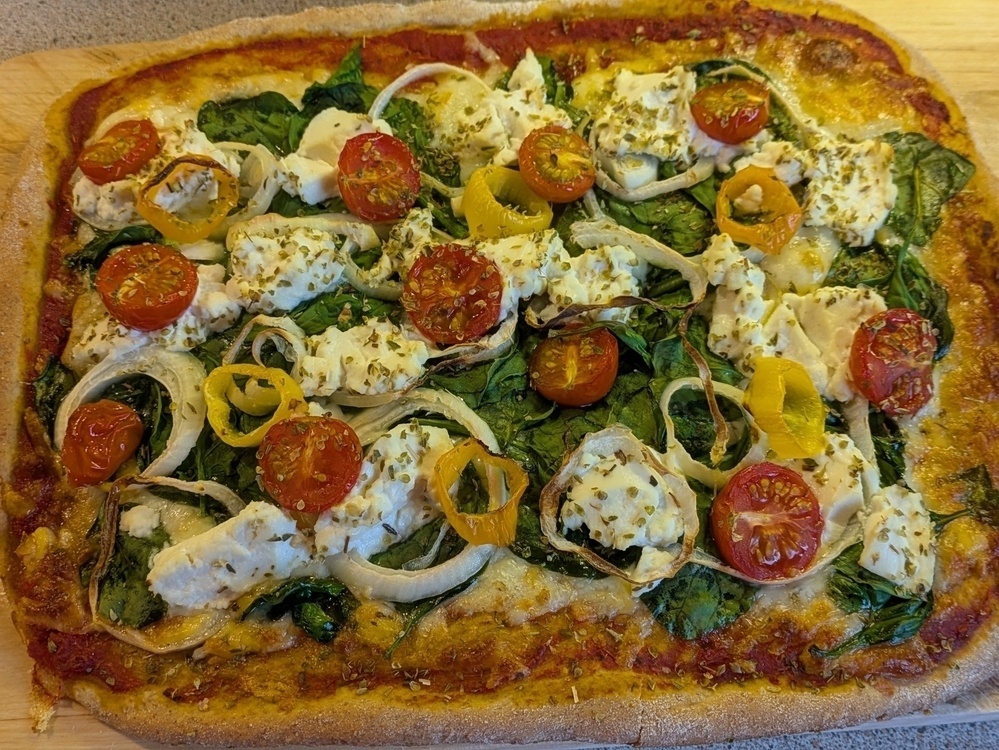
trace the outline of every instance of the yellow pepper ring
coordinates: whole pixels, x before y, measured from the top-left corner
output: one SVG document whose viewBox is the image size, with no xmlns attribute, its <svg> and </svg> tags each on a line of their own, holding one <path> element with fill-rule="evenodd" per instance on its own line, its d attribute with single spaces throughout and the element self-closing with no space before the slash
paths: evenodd
<svg viewBox="0 0 999 750">
<path fill-rule="evenodd" d="M 514 460 L 491 454 L 479 440 L 468 438 L 440 457 L 434 468 L 434 491 L 447 519 L 460 537 L 473 544 L 491 544 L 499 546 L 507 546 L 515 539 L 519 502 L 528 485 L 528 476 Z M 490 497 L 490 509 L 483 513 L 465 513 L 457 510 L 449 490 L 457 481 L 468 464 L 473 461 L 500 469 L 505 475 L 509 496 L 508 500 L 500 507 L 492 507 L 497 499 Z"/>
<path fill-rule="evenodd" d="M 239 197 L 239 183 L 237 178 L 216 161 L 206 157 L 185 156 L 174 160 L 152 178 L 140 189 L 135 210 L 169 240 L 181 243 L 193 242 L 207 237 L 226 217 L 237 204 Z M 192 191 L 195 196 L 202 191 L 211 190 L 211 181 L 217 186 L 217 194 L 206 201 L 203 209 L 196 209 L 188 205 L 177 205 L 178 209 L 185 210 L 192 218 L 184 218 L 169 205 L 163 205 L 157 200 L 160 196 Z"/>
<path fill-rule="evenodd" d="M 771 448 L 779 459 L 791 459 L 812 457 L 822 451 L 826 409 L 812 380 L 801 364 L 784 358 L 762 357 L 755 360 L 755 370 L 745 396 L 745 404 L 769 438 Z"/>
<path fill-rule="evenodd" d="M 540 231 L 549 228 L 553 219 L 553 213 L 549 204 L 529 188 L 519 172 L 504 167 L 487 166 L 474 171 L 465 188 L 462 199 L 462 208 L 469 225 L 470 236 L 477 239 L 493 239 Z"/>
<path fill-rule="evenodd" d="M 219 438 L 227 444 L 236 447 L 253 447 L 258 446 L 271 426 L 297 412 L 304 404 L 304 395 L 299 385 L 282 370 L 251 364 L 232 364 L 219 367 L 212 371 L 205 380 L 203 386 L 208 421 Z M 256 416 L 262 416 L 268 412 L 264 408 L 267 396 L 258 398 L 254 395 L 245 393 L 230 403 L 229 394 L 240 390 L 235 381 L 235 376 L 245 376 L 254 380 L 268 381 L 279 396 L 279 400 L 268 421 L 247 434 L 233 428 L 230 419 L 233 404 L 251 407 L 246 412 Z"/>
<path fill-rule="evenodd" d="M 748 244 L 770 254 L 778 253 L 795 234 L 803 218 L 803 213 L 794 196 L 773 169 L 754 166 L 749 166 L 722 183 L 716 202 L 716 222 L 720 231 L 727 234 L 735 241 Z M 732 218 L 734 203 L 754 187 L 760 188 L 750 200 L 758 204 L 752 213 L 753 223 L 743 223 Z"/>
</svg>

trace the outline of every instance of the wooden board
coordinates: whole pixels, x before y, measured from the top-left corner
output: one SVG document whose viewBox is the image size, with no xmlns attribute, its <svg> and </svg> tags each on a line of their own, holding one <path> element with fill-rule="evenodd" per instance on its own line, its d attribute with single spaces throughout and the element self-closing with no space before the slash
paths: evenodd
<svg viewBox="0 0 999 750">
<path fill-rule="evenodd" d="M 995 0 L 840 0 L 845 5 L 861 12 L 918 50 L 936 67 L 964 110 L 984 158 L 994 173 L 999 173 L 999 139 L 990 138 L 999 115 L 999 3 Z M 126 60 L 154 52 L 170 43 L 158 42 L 36 52 L 0 64 L 0 200 L 0 214 L 23 147 L 37 131 L 36 124 L 53 100 L 80 82 L 100 75 L 104 70 Z M 0 684 L 0 747 L 58 749 L 88 747 L 160 749 L 163 745 L 139 743 L 104 726 L 75 704 L 62 702 L 52 729 L 45 736 L 31 733 L 30 662 L 11 623 L 7 598 L 0 590 L 0 668 L 4 677 Z M 999 719 L 999 679 L 995 682 L 929 712 L 866 725 L 858 729 L 889 726 L 902 727 Z M 727 744 L 730 750 L 749 750 L 763 746 L 753 742 Z"/>
</svg>

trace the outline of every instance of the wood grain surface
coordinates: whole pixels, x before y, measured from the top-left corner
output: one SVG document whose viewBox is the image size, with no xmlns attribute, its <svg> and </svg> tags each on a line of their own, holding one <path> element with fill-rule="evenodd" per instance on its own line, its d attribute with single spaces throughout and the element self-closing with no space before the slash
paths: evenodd
<svg viewBox="0 0 999 750">
<path fill-rule="evenodd" d="M 964 110 L 983 156 L 994 173 L 999 173 L 999 140 L 992 136 L 999 117 L 999 0 L 840 0 L 845 5 L 863 13 L 917 50 L 936 68 Z M 38 132 L 37 123 L 53 100 L 80 82 L 99 75 L 108 67 L 169 45 L 169 41 L 35 52 L 0 64 L 0 214 L 23 147 Z M 155 748 L 161 745 L 137 742 L 102 725 L 77 706 L 63 701 L 51 729 L 41 736 L 31 733 L 30 662 L 11 623 L 6 597 L 0 592 L 0 741 L 0 748 L 44 748 L 51 750 L 86 747 L 123 748 Z M 999 718 L 999 685 L 991 685 L 927 713 L 895 719 L 880 726 L 913 726 L 958 721 L 982 721 Z M 753 750 L 776 747 L 771 743 L 749 741 L 725 744 L 727 750 Z M 819 736 L 808 747 L 826 746 Z"/>
</svg>

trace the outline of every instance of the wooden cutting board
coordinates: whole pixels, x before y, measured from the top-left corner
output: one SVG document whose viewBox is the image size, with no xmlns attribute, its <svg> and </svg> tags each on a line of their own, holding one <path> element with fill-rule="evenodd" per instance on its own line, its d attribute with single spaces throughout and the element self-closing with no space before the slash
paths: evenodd
<svg viewBox="0 0 999 750">
<path fill-rule="evenodd" d="M 840 0 L 845 5 L 861 12 L 918 50 L 936 67 L 964 110 L 983 155 L 994 174 L 999 172 L 999 139 L 993 138 L 994 123 L 999 122 L 999 3 L 995 0 Z M 16 170 L 23 147 L 37 132 L 37 121 L 53 101 L 81 81 L 98 76 L 109 67 L 129 59 L 158 51 L 170 43 L 158 42 L 36 52 L 0 63 L 0 207 L 4 206 L 7 189 Z M 30 663 L 12 626 L 6 597 L 0 592 L 0 704 L 0 747 L 57 749 L 86 747 L 125 748 L 155 748 L 164 746 L 137 742 L 103 726 L 75 704 L 62 703 L 51 731 L 41 736 L 31 733 L 29 687 Z M 912 726 L 999 718 L 999 681 L 929 712 L 896 719 L 876 726 Z M 758 748 L 757 742 L 728 744 L 730 750 Z M 150 16 L 167 13 L 165 9 L 149 7 Z M 156 17 L 150 17 L 149 29 L 159 28 Z"/>
</svg>

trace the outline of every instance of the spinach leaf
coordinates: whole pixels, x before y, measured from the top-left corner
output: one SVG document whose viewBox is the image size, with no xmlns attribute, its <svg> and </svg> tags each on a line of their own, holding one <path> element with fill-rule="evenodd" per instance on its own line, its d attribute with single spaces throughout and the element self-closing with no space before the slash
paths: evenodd
<svg viewBox="0 0 999 750">
<path fill-rule="evenodd" d="M 415 205 L 429 209 L 437 227 L 454 239 L 463 239 L 468 237 L 469 232 L 467 224 L 464 220 L 457 218 L 452 210 L 450 200 L 438 198 L 429 186 L 423 184 Z"/>
<path fill-rule="evenodd" d="M 723 573 L 695 564 L 688 564 L 681 569 L 674 578 L 664 580 L 657 586 L 640 597 L 649 609 L 653 617 L 673 636 L 687 640 L 694 640 L 729 625 L 750 609 L 758 592 L 756 587 Z"/>
<path fill-rule="evenodd" d="M 930 512 L 938 532 L 951 521 L 961 517 L 970 515 L 983 523 L 999 528 L 999 490 L 995 487 L 988 468 L 983 464 L 960 473 L 954 478 L 965 486 L 963 497 L 964 508 L 953 513 L 945 515 Z"/>
<path fill-rule="evenodd" d="M 564 204 L 557 216 L 553 226 L 563 243 L 565 249 L 571 257 L 577 257 L 584 252 L 583 248 L 573 241 L 571 237 L 571 228 L 574 223 L 587 219 L 588 215 L 581 200 L 566 204 Z"/>
<path fill-rule="evenodd" d="M 551 57 L 538 54 L 537 59 L 541 67 L 546 89 L 546 102 L 566 112 L 575 126 L 579 125 L 587 115 L 584 111 L 572 106 L 573 92 L 572 85 L 559 74 Z"/>
<path fill-rule="evenodd" d="M 655 374 L 653 389 L 658 397 L 669 383 L 678 378 L 698 376 L 697 367 L 685 349 L 679 334 L 674 334 L 658 342 L 652 348 L 653 370 Z M 708 323 L 701 318 L 693 317 L 687 331 L 687 338 L 690 343 L 706 360 L 713 380 L 737 386 L 744 376 L 726 359 L 707 349 Z"/>
<path fill-rule="evenodd" d="M 231 141 L 253 145 L 261 145 L 281 157 L 293 151 L 289 143 L 289 130 L 292 118 L 299 113 L 298 108 L 282 94 L 273 91 L 269 91 L 244 99 L 237 99 L 223 102 L 209 101 L 202 105 L 198 114 L 198 127 L 212 142 Z"/>
<path fill-rule="evenodd" d="M 862 629 L 830 650 L 812 647 L 811 652 L 820 658 L 835 658 L 855 649 L 883 643 L 898 644 L 916 635 L 933 610 L 933 600 L 931 592 L 925 598 L 915 597 L 899 589 L 889 581 L 861 567 L 859 561 L 863 546 L 858 543 L 846 549 L 833 563 L 833 571 L 826 590 L 844 612 L 860 614 L 865 622 Z"/>
<path fill-rule="evenodd" d="M 687 189 L 687 193 L 705 209 L 712 217 L 715 215 L 718 193 L 724 178 L 720 173 L 716 172 L 711 177 L 698 183 L 691 188 Z"/>
<path fill-rule="evenodd" d="M 33 382 L 35 408 L 43 424 L 51 436 L 59 407 L 62 402 L 76 384 L 76 378 L 72 371 L 62 365 L 57 357 L 51 356 L 43 370 Z"/>
<path fill-rule="evenodd" d="M 935 357 L 939 359 L 946 353 L 953 339 L 954 329 L 947 310 L 948 293 L 941 285 L 931 278 L 917 257 L 910 252 L 907 245 L 891 247 L 874 243 L 871 247 L 843 250 L 838 254 L 824 283 L 827 287 L 837 285 L 855 287 L 863 285 L 871 288 L 883 295 L 888 308 L 909 308 L 931 321 L 937 333 L 938 343 Z"/>
<path fill-rule="evenodd" d="M 605 575 L 596 570 L 577 555 L 557 550 L 550 546 L 544 538 L 541 529 L 538 508 L 523 504 L 518 509 L 518 520 L 515 540 L 509 546 L 510 551 L 528 562 L 562 574 L 574 577 L 601 578 Z"/>
<path fill-rule="evenodd" d="M 312 577 L 289 579 L 274 590 L 255 599 L 243 613 L 242 620 L 254 615 L 264 616 L 273 622 L 290 612 L 294 624 L 303 629 L 309 636 L 322 643 L 329 643 L 347 622 L 359 603 L 342 583 L 334 579 L 320 579 Z"/>
<path fill-rule="evenodd" d="M 609 216 L 621 225 L 651 237 L 685 255 L 693 255 L 704 251 L 715 228 L 712 214 L 699 203 L 681 191 L 633 203 L 624 202 L 598 190 L 601 203 Z"/>
<path fill-rule="evenodd" d="M 711 467 L 710 453 L 715 437 L 714 421 L 710 412 L 705 394 L 702 390 L 684 389 L 675 394 L 669 403 L 669 414 L 672 419 L 677 439 L 694 459 Z M 751 446 L 748 429 L 740 426 L 745 418 L 738 406 L 724 398 L 718 397 L 717 402 L 723 416 L 730 424 L 730 441 L 723 459 L 717 467 L 723 470 L 731 469 L 745 456 Z"/>
<path fill-rule="evenodd" d="M 143 423 L 143 437 L 135 456 L 140 469 L 144 469 L 164 450 L 173 424 L 170 409 L 170 398 L 164 387 L 155 379 L 141 375 L 127 378 L 108 387 L 102 394 L 102 398 L 114 400 L 128 405 L 138 413 Z"/>
<path fill-rule="evenodd" d="M 869 423 L 875 450 L 875 454 L 882 486 L 889 486 L 903 481 L 905 472 L 905 440 L 903 434 L 894 421 L 884 414 L 881 410 L 872 408 L 869 413 Z"/>
<path fill-rule="evenodd" d="M 64 261 L 69 267 L 81 272 L 86 271 L 93 275 L 101 265 L 109 253 L 119 246 L 163 241 L 163 237 L 158 231 L 148 226 L 131 226 L 112 231 L 94 230 L 95 236 L 80 250 L 67 256 Z"/>
<path fill-rule="evenodd" d="M 373 318 L 385 318 L 396 324 L 400 323 L 403 311 L 400 305 L 369 297 L 349 287 L 337 291 L 324 293 L 299 305 L 289 316 L 296 323 L 310 336 L 318 334 L 333 326 L 342 331 L 346 331 Z"/>
<path fill-rule="evenodd" d="M 895 206 L 889 215 L 888 224 L 909 242 L 924 247 L 940 225 L 943 206 L 966 185 L 976 170 L 971 162 L 959 154 L 938 144 L 919 133 L 893 133 L 885 134 L 884 139 L 894 147 L 893 178 L 898 190 Z"/>
<path fill-rule="evenodd" d="M 179 479 L 188 481 L 209 480 L 219 482 L 235 492 L 242 499 L 247 502 L 266 498 L 257 481 L 256 448 L 237 448 L 229 445 L 220 440 L 210 425 L 206 425 L 191 452 L 177 470 L 176 475 Z"/>
<path fill-rule="evenodd" d="M 644 304 L 636 306 L 633 311 L 629 327 L 647 342 L 659 341 L 676 333 L 678 325 L 692 299 L 689 285 L 678 272 L 654 268 L 649 273 L 645 286 L 644 297 L 655 302 L 659 307 Z M 647 363 L 651 366 L 651 357 Z"/>
<path fill-rule="evenodd" d="M 170 543 L 163 526 L 158 526 L 148 537 L 138 538 L 123 532 L 118 533 L 110 561 L 100 584 L 98 596 L 98 612 L 109 620 L 134 628 L 141 628 L 160 619 L 166 614 L 167 604 L 159 595 L 152 593 L 146 583 L 146 577 L 150 573 L 150 558 Z"/>
<path fill-rule="evenodd" d="M 288 140 L 291 150 L 297 149 L 306 128 L 313 118 L 322 111 L 332 107 L 351 113 L 366 113 L 377 95 L 377 89 L 364 84 L 361 68 L 360 45 L 351 49 L 343 59 L 338 67 L 325 82 L 311 84 L 304 92 L 302 98 L 303 109 L 290 118 Z"/>
<path fill-rule="evenodd" d="M 948 294 L 944 287 L 929 276 L 918 259 L 904 247 L 900 250 L 894 273 L 884 296 L 886 305 L 890 308 L 903 307 L 909 308 L 931 321 L 937 336 L 937 348 L 934 358 L 939 359 L 947 353 L 954 336 L 954 328 L 947 310 Z"/>
</svg>

